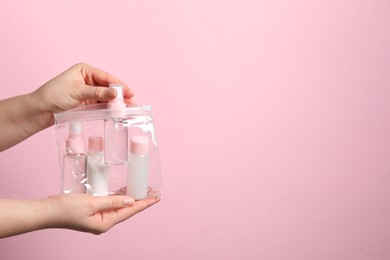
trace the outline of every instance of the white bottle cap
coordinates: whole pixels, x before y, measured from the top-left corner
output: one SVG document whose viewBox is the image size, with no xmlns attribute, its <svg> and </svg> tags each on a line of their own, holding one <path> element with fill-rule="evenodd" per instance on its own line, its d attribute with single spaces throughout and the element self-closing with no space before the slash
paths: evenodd
<svg viewBox="0 0 390 260">
<path fill-rule="evenodd" d="M 69 135 L 68 139 L 66 141 L 66 149 L 68 153 L 85 153 L 85 149 L 84 142 L 82 134 L 83 130 L 83 127 L 81 122 L 79 122 L 73 121 L 69 123 L 69 131 L 68 135 Z"/>
<path fill-rule="evenodd" d="M 69 124 L 69 138 L 72 139 L 80 138 L 82 137 L 83 127 L 81 122 L 71 121 Z"/>
</svg>

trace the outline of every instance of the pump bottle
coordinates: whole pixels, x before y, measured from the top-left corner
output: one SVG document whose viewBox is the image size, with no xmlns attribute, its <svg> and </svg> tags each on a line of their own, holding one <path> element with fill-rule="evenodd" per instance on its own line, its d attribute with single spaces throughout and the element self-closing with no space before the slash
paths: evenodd
<svg viewBox="0 0 390 260">
<path fill-rule="evenodd" d="M 108 114 L 110 118 L 105 120 L 104 125 L 104 159 L 105 163 L 110 164 L 123 164 L 127 163 L 128 151 L 128 128 L 124 124 L 123 120 L 123 116 L 126 105 L 124 101 L 123 90 L 123 84 L 110 84 L 109 87 L 114 89 L 118 92 L 116 98 L 112 100 L 107 103 Z"/>
<path fill-rule="evenodd" d="M 85 193 L 86 163 L 85 147 L 82 132 L 83 131 L 81 122 L 69 122 L 69 131 L 68 138 L 66 141 L 66 152 L 63 158 L 63 172 L 62 189 L 64 193 Z"/>
</svg>

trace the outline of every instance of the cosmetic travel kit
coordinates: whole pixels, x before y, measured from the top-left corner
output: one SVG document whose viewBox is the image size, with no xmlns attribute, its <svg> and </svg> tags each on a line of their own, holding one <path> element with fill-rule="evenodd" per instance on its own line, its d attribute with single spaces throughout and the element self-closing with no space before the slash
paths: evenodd
<svg viewBox="0 0 390 260">
<path fill-rule="evenodd" d="M 72 193 L 84 193 L 96 196 L 127 195 L 139 200 L 151 197 L 160 197 L 161 174 L 158 151 L 151 106 L 127 106 L 124 101 L 123 94 L 123 84 L 111 84 L 110 88 L 116 89 L 117 97 L 107 103 L 101 103 L 88 105 L 64 112 L 55 115 L 55 137 L 59 161 L 61 180 L 61 192 L 65 194 Z"/>
</svg>

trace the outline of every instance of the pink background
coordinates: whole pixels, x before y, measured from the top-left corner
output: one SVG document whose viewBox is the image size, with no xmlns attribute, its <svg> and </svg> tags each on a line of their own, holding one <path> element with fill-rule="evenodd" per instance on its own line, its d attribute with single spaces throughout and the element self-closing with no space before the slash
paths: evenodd
<svg viewBox="0 0 390 260">
<path fill-rule="evenodd" d="M 387 0 L 251 1 L 198 1 L 194 0 L 152 1 L 143 0 L 125 1 L 0 1 L 0 43 L 1 99 L 29 92 L 77 62 L 85 62 L 105 70 L 124 80 L 135 90 L 137 103 L 151 104 L 154 108 L 163 172 L 162 202 L 99 236 L 64 230 L 46 230 L 0 240 L 0 259 L 290 259 L 390 259 L 390 4 Z M 59 177 L 52 127 L 39 133 L 22 143 L 0 154 L 0 196 L 11 198 L 43 198 L 59 192 Z"/>
</svg>

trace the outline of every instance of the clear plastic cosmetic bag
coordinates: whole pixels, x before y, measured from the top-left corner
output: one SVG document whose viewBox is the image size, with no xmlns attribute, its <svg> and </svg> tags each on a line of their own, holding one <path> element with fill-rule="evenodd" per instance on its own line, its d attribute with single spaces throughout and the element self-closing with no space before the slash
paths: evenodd
<svg viewBox="0 0 390 260">
<path fill-rule="evenodd" d="M 118 194 L 131 196 L 138 200 L 150 197 L 160 197 L 161 178 L 159 156 L 151 108 L 150 106 L 118 107 L 101 103 L 84 106 L 55 115 L 55 134 L 61 177 L 61 192 L 65 194 L 70 193 L 84 193 L 96 196 L 106 196 Z"/>
</svg>

